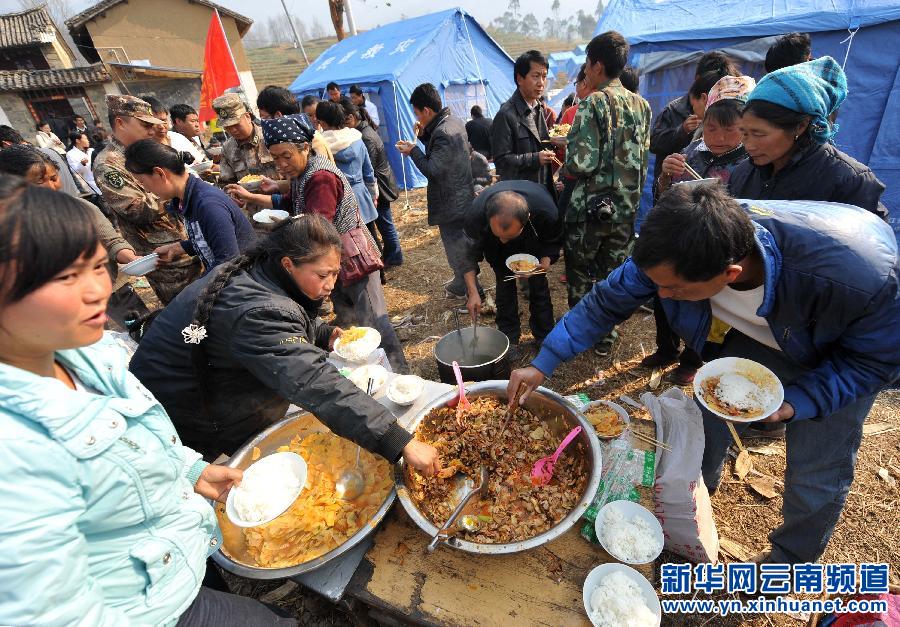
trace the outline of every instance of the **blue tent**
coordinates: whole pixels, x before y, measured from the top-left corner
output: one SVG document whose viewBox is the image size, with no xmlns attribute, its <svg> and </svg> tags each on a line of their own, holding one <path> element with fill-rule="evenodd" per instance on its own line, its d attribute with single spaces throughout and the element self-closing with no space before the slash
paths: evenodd
<svg viewBox="0 0 900 627">
<path fill-rule="evenodd" d="M 288 89 L 296 95 L 316 94 L 322 98 L 326 84 L 333 81 L 342 86 L 344 92 L 352 84 L 357 84 L 377 106 L 381 123 L 379 131 L 386 146 L 390 163 L 401 185 L 408 188 L 425 186 L 427 181 L 409 159 L 403 159 L 394 146 L 399 139 L 412 139 L 415 119 L 409 101 L 410 94 L 419 84 L 430 82 L 438 88 L 445 106 L 462 119 L 468 119 L 471 106 L 479 104 L 490 118 L 517 88 L 513 80 L 513 61 L 470 15 L 457 8 L 389 24 L 338 42 L 318 57 L 314 63 L 295 79 Z"/>
<path fill-rule="evenodd" d="M 830 55 L 843 64 L 848 78 L 849 96 L 841 108 L 838 119 L 841 129 L 835 139 L 837 147 L 871 167 L 887 188 L 882 198 L 892 213 L 891 224 L 900 237 L 900 55 L 896 44 L 900 39 L 900 3 L 895 0 L 773 0 L 672 0 L 664 3 L 654 0 L 612 0 L 599 20 L 595 34 L 613 30 L 622 33 L 632 46 L 630 63 L 641 70 L 641 91 L 656 115 L 671 100 L 685 94 L 693 80 L 695 63 L 701 54 L 712 49 L 723 49 L 740 61 L 744 72 L 759 79 L 764 72 L 763 61 L 768 48 L 781 34 L 798 31 L 811 33 L 813 56 Z"/>
</svg>

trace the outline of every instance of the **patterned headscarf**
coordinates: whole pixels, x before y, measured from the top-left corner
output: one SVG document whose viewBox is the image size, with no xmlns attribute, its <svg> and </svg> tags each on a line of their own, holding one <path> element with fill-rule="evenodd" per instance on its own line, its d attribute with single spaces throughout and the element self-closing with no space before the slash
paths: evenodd
<svg viewBox="0 0 900 627">
<path fill-rule="evenodd" d="M 846 77 L 841 67 L 833 58 L 826 56 L 815 60 L 783 68 L 770 73 L 763 77 L 750 95 L 747 101 L 762 100 L 776 104 L 793 111 L 811 116 L 810 129 L 810 136 L 821 145 L 833 138 L 838 129 L 838 125 L 832 125 L 827 117 L 840 106 L 847 96 L 848 90 Z"/>
<path fill-rule="evenodd" d="M 746 102 L 749 95 L 756 86 L 756 81 L 750 76 L 743 75 L 741 76 L 725 76 L 718 80 L 709 91 L 706 106 L 708 108 L 717 102 L 723 100 L 733 99 L 742 103 Z"/>
<path fill-rule="evenodd" d="M 267 148 L 273 145 L 283 143 L 310 143 L 315 133 L 315 128 L 307 115 L 303 113 L 262 120 L 263 139 Z"/>
</svg>

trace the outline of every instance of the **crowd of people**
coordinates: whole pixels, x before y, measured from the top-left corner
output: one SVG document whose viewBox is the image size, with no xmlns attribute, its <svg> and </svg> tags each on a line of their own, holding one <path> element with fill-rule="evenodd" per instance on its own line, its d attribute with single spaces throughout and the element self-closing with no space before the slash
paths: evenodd
<svg viewBox="0 0 900 627">
<path fill-rule="evenodd" d="M 392 208 L 400 193 L 379 130 L 378 108 L 361 87 L 328 84 L 325 100 L 270 85 L 259 93 L 255 113 L 239 94 L 227 93 L 212 102 L 226 140 L 212 142 L 191 105 L 130 96 L 107 96 L 108 126 L 76 117 L 66 144 L 41 120 L 33 144 L 10 126 L 0 127 L 0 463 L 3 502 L 23 502 L 0 520 L 1 623 L 296 624 L 276 608 L 231 594 L 208 559 L 222 541 L 209 500 L 222 500 L 242 472 L 212 463 L 282 417 L 291 402 L 306 408 L 338 434 L 393 462 L 401 458 L 428 475 L 442 469 L 437 450 L 401 427 L 391 413 L 342 376 L 325 358 L 348 326 L 374 326 L 394 371 L 410 370 L 384 301 L 385 269 L 405 263 Z M 446 107 L 436 86 L 424 82 L 408 98 L 416 121 L 415 140 L 395 144 L 427 179 L 427 221 L 438 229 L 447 260 L 446 296 L 476 319 L 488 310 L 478 264 L 486 261 L 496 277 L 496 325 L 508 337 L 513 361 L 524 352 L 517 290 L 526 288 L 536 358 L 510 375 L 510 401 L 523 384 L 522 401 L 563 362 L 588 349 L 605 355 L 616 340 L 615 326 L 644 304 L 654 305 L 657 350 L 641 362 L 650 369 L 679 363 L 670 376 L 687 386 L 705 359 L 740 355 L 770 367 L 785 385 L 785 404 L 766 421 L 767 435 L 788 439 L 783 518 L 760 562 L 813 562 L 823 554 L 849 491 L 864 420 L 878 392 L 900 378 L 900 260 L 880 197 L 884 187 L 869 169 L 835 147 L 836 115 L 848 91 L 844 72 L 831 57 L 812 58 L 809 36 L 793 33 L 778 40 L 766 56 L 766 74 L 757 83 L 719 50 L 702 55 L 689 91 L 653 117 L 621 34 L 609 31 L 591 39 L 571 97 L 558 114 L 546 105 L 548 60 L 532 49 L 514 61 L 515 90 L 491 120 L 475 105 L 467 122 Z M 712 492 L 718 486 L 730 436 L 723 422 L 704 410 L 703 478 Z M 155 253 L 159 266 L 146 276 L 160 307 L 142 301 L 117 266 Z M 555 315 L 546 270 L 563 258 L 569 312 Z M 111 321 L 129 329 L 139 345 L 130 362 L 104 331 Z M 635 236 L 635 217 L 647 177 L 652 177 L 655 205 Z M 522 278 L 505 265 L 517 252 L 535 256 L 542 271 Z M 282 209 L 289 217 L 270 227 L 253 220 L 261 209 Z M 330 306 L 336 318 L 328 324 L 320 317 Z"/>
</svg>

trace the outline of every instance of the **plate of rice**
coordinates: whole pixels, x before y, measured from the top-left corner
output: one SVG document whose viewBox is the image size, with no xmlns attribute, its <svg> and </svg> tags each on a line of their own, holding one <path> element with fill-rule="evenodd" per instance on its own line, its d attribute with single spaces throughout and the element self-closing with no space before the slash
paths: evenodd
<svg viewBox="0 0 900 627">
<path fill-rule="evenodd" d="M 421 395 L 424 390 L 425 383 L 423 379 L 415 375 L 401 375 L 393 379 L 387 389 L 387 396 L 389 400 L 396 404 L 403 406 L 412 405 Z"/>
<path fill-rule="evenodd" d="M 765 419 L 777 411 L 784 401 L 784 389 L 778 378 L 770 369 L 754 361 L 735 357 L 727 357 L 708 362 L 697 372 L 693 384 L 694 396 L 707 410 L 724 419 L 739 422 L 752 422 Z"/>
<path fill-rule="evenodd" d="M 661 606 L 655 591 L 647 579 L 636 570 L 626 565 L 607 562 L 596 567 L 586 577 L 583 588 L 583 600 L 586 613 L 594 627 L 658 627 L 661 622 Z"/>
<path fill-rule="evenodd" d="M 306 484 L 308 471 L 306 462 L 302 456 L 292 452 L 276 452 L 261 459 L 252 464 L 245 470 L 240 484 L 229 491 L 226 501 L 226 514 L 232 523 L 240 527 L 256 527 L 272 521 L 286 511 L 299 496 Z"/>
<path fill-rule="evenodd" d="M 334 345 L 334 352 L 341 358 L 351 362 L 363 362 L 377 349 L 381 342 L 381 335 L 376 329 L 368 327 L 351 327 L 343 332 Z"/>
<path fill-rule="evenodd" d="M 598 511 L 595 522 L 595 532 L 603 548 L 616 559 L 627 564 L 645 564 L 653 561 L 661 554 L 664 543 L 663 530 L 658 520 L 649 510 L 638 504 L 627 500 L 620 500 L 607 503 Z"/>
</svg>

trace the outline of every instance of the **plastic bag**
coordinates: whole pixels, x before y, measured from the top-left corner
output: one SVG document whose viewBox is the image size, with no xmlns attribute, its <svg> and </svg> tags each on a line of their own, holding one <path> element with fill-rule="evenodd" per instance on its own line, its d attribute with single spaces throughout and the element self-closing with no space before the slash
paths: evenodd
<svg viewBox="0 0 900 627">
<path fill-rule="evenodd" d="M 719 542 L 708 491 L 702 478 L 701 467 L 705 440 L 701 413 L 694 400 L 687 396 L 679 388 L 671 388 L 658 397 L 649 392 L 640 396 L 657 426 L 657 439 L 668 444 L 672 451 L 657 451 L 658 457 L 655 486 L 655 514 L 662 525 L 665 539 L 665 548 L 694 562 L 716 562 Z"/>
</svg>

